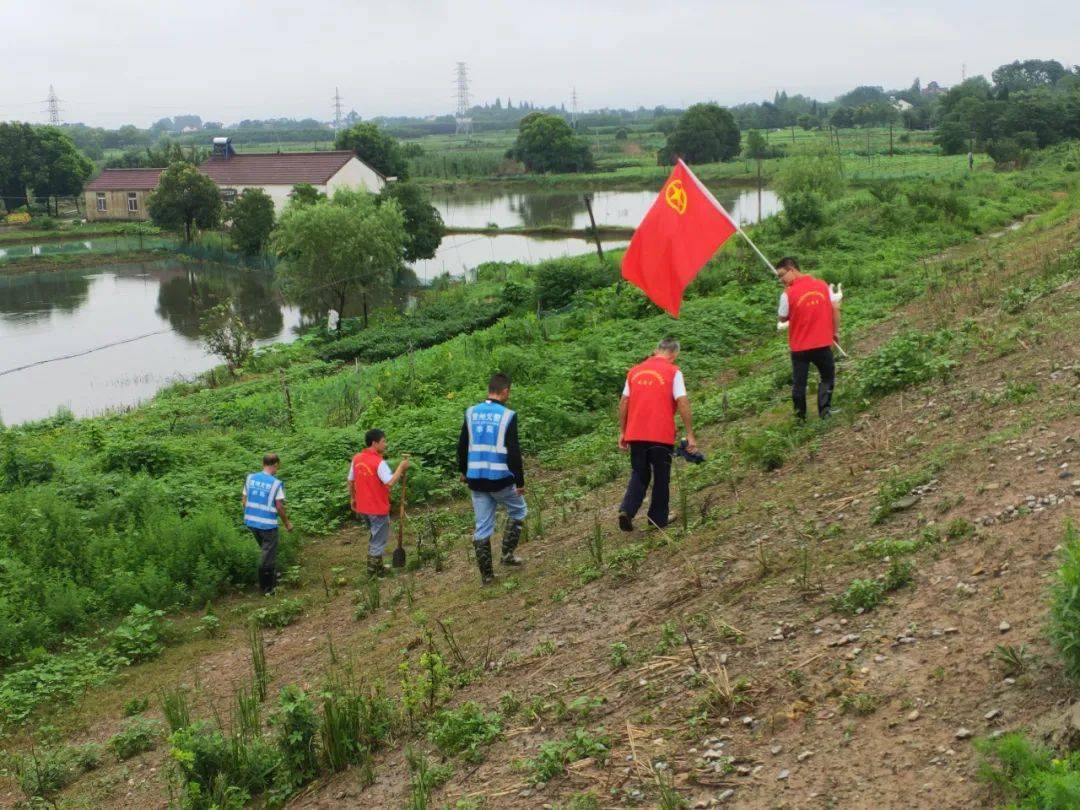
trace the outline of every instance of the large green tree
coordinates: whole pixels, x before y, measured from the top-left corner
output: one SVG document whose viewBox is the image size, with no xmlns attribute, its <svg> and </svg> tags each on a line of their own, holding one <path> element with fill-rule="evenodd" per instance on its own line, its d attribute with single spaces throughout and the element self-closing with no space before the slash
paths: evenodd
<svg viewBox="0 0 1080 810">
<path fill-rule="evenodd" d="M 386 201 L 395 201 L 402 211 L 407 238 L 404 248 L 405 261 L 412 262 L 422 259 L 432 258 L 441 243 L 444 231 L 444 223 L 438 210 L 431 204 L 423 191 L 413 183 L 407 182 L 387 183 L 376 200 L 381 204 Z"/>
<path fill-rule="evenodd" d="M 193 226 L 203 229 L 216 227 L 221 221 L 223 206 L 217 185 L 187 162 L 175 162 L 162 172 L 158 187 L 152 192 L 148 200 L 148 210 L 154 223 L 165 230 L 183 231 L 185 243 L 191 243 Z"/>
<path fill-rule="evenodd" d="M 730 160 L 740 153 L 741 134 L 734 118 L 729 111 L 713 103 L 694 104 L 681 116 L 675 128 L 668 136 L 666 145 L 658 153 L 658 162 L 662 165 L 671 164 L 679 157 L 690 163 L 705 163 Z"/>
<path fill-rule="evenodd" d="M 375 123 L 361 122 L 338 133 L 335 139 L 335 148 L 354 151 L 359 158 L 385 176 L 406 179 L 408 174 L 407 162 L 401 146 L 396 139 L 383 131 Z"/>
<path fill-rule="evenodd" d="M 75 146 L 72 140 L 58 129 L 51 127 L 36 127 L 22 123 L 0 123 L 0 194 L 7 209 L 11 210 L 27 204 L 30 192 L 39 196 L 78 195 L 94 166 Z"/>
<path fill-rule="evenodd" d="M 363 322 L 367 327 L 369 303 L 374 297 L 389 290 L 401 262 L 407 238 L 403 214 L 395 201 L 387 201 L 379 205 L 373 195 L 340 189 L 332 198 L 304 205 L 289 205 L 283 213 L 272 237 L 272 244 L 283 260 L 281 274 L 286 295 L 303 309 L 321 316 L 333 308 L 341 315 L 358 297 L 362 306 Z"/>
<path fill-rule="evenodd" d="M 230 235 L 237 248 L 246 255 L 251 256 L 259 254 L 266 245 L 274 225 L 274 203 L 268 194 L 261 189 L 250 188 L 243 191 L 229 210 L 231 225 Z"/>
<path fill-rule="evenodd" d="M 525 116 L 519 123 L 519 131 L 514 145 L 507 153 L 509 157 L 521 161 L 529 171 L 538 173 L 559 172 L 579 172 L 594 169 L 593 157 L 586 142 L 575 135 L 567 122 L 560 116 L 536 112 Z"/>
<path fill-rule="evenodd" d="M 55 127 L 44 127 L 37 130 L 36 156 L 35 165 L 31 171 L 30 182 L 35 195 L 55 198 L 59 196 L 75 196 L 81 194 L 86 181 L 93 172 L 94 167 L 92 162 L 78 150 L 70 137 Z"/>
</svg>

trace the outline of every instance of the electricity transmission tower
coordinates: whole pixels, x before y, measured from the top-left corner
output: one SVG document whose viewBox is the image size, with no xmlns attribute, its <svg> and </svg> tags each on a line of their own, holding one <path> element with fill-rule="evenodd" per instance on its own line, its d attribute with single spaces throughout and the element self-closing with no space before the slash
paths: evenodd
<svg viewBox="0 0 1080 810">
<path fill-rule="evenodd" d="M 455 116 L 455 134 L 463 133 L 467 135 L 471 133 L 472 119 L 467 115 L 470 108 L 467 66 L 465 62 L 458 62 L 456 72 L 457 106 Z"/>
<path fill-rule="evenodd" d="M 576 122 L 578 107 L 578 97 L 576 91 L 576 87 L 574 87 L 572 91 L 571 121 L 571 127 L 576 130 Z"/>
<path fill-rule="evenodd" d="M 335 133 L 339 131 L 341 126 L 342 112 L 342 99 L 340 95 L 339 89 L 335 86 L 335 94 L 333 98 L 335 115 L 334 120 L 334 129 Z"/>
<path fill-rule="evenodd" d="M 59 126 L 61 122 L 60 119 L 60 100 L 57 96 L 52 85 L 49 86 L 49 93 L 46 101 L 47 107 L 47 112 L 49 119 L 49 124 L 55 126 Z"/>
</svg>

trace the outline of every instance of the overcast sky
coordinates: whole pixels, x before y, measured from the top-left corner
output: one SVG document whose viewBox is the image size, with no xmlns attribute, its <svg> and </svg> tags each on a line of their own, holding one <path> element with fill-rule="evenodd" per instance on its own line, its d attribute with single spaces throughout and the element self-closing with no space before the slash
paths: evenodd
<svg viewBox="0 0 1080 810">
<path fill-rule="evenodd" d="M 456 3 L 418 0 L 187 0 L 165 3 L 158 0 L 0 0 L 0 52 L 6 69 L 0 85 L 0 120 L 45 121 L 44 101 L 51 83 L 63 103 L 63 120 L 111 127 L 130 122 L 144 127 L 160 117 L 189 112 L 229 123 L 245 118 L 292 117 L 331 118 L 334 89 L 339 86 L 345 105 L 365 118 L 389 114 L 423 115 L 453 112 L 455 62 L 468 63 L 473 100 L 569 104 L 575 86 L 581 108 L 684 105 L 708 99 L 727 104 L 764 99 L 780 89 L 829 99 L 857 84 L 907 87 L 915 76 L 947 85 L 959 82 L 963 63 L 970 77 L 1017 58 L 1055 58 L 1067 64 L 1080 60 L 1080 2 L 1073 0 L 884 3 L 876 0 L 732 2 L 717 0 L 546 0 Z"/>
</svg>

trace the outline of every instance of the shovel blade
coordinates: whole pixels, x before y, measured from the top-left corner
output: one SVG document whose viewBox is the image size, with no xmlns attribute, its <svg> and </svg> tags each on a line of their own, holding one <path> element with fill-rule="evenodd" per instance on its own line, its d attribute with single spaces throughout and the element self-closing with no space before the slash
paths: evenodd
<svg viewBox="0 0 1080 810">
<path fill-rule="evenodd" d="M 403 568 L 406 563 L 406 554 L 404 549 L 402 546 L 398 546 L 394 551 L 392 555 L 392 567 L 397 568 Z"/>
</svg>

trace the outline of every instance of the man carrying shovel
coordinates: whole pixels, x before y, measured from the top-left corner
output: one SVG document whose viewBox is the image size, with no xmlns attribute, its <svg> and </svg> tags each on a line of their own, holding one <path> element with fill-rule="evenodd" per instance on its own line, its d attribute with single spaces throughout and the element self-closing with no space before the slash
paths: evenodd
<svg viewBox="0 0 1080 810">
<path fill-rule="evenodd" d="M 408 457 L 404 456 L 393 473 L 384 457 L 387 447 L 386 435 L 381 429 L 370 429 L 365 434 L 365 449 L 353 458 L 348 475 L 348 479 L 352 508 L 358 519 L 363 520 L 370 532 L 367 566 L 368 574 L 374 576 L 383 576 L 386 572 L 383 562 L 383 557 L 390 534 L 390 489 L 399 479 L 403 479 L 410 464 Z"/>
</svg>

